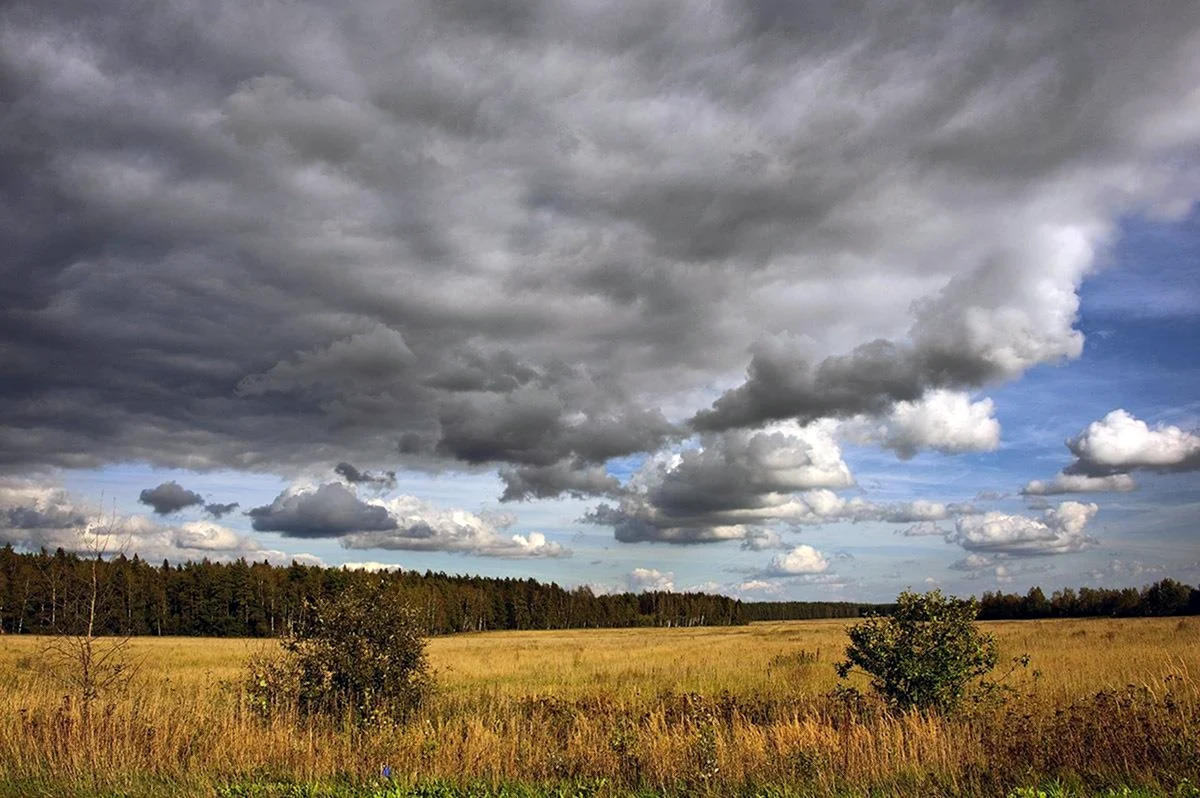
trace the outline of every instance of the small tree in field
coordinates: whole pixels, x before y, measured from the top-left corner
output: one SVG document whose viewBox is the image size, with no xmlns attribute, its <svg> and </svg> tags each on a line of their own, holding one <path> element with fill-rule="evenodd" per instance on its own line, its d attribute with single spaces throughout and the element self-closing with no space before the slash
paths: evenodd
<svg viewBox="0 0 1200 798">
<path fill-rule="evenodd" d="M 252 705 L 267 714 L 288 706 L 293 707 L 302 715 L 349 719 L 359 727 L 401 721 L 421 705 L 433 686 L 425 649 L 424 632 L 410 607 L 393 591 L 387 591 L 382 582 L 374 586 L 353 586 L 335 598 L 318 602 L 310 620 L 283 641 L 280 659 L 258 658 L 250 663 L 249 695 Z"/>
<path fill-rule="evenodd" d="M 974 599 L 964 600 L 944 596 L 940 591 L 921 594 L 906 591 L 900 594 L 893 614 L 872 616 L 848 630 L 850 644 L 846 650 L 847 660 L 835 666 L 840 677 L 845 678 L 856 667 L 870 675 L 872 687 L 899 711 L 913 710 L 951 712 L 959 707 L 972 683 L 992 670 L 999 658 L 993 636 L 979 632 L 974 624 L 979 605 Z"/>
<path fill-rule="evenodd" d="M 69 556 L 60 547 L 50 565 L 52 634 L 44 645 L 43 658 L 53 676 L 71 691 L 78 703 L 84 728 L 90 728 L 93 704 L 107 693 L 127 687 L 136 672 L 138 664 L 130 655 L 131 631 L 126 627 L 117 633 L 102 636 L 99 629 L 101 610 L 110 602 L 114 584 L 104 558 L 123 555 L 131 537 L 123 531 L 114 510 L 110 516 L 93 521 L 79 535 L 79 549 L 87 554 L 84 560 Z"/>
</svg>

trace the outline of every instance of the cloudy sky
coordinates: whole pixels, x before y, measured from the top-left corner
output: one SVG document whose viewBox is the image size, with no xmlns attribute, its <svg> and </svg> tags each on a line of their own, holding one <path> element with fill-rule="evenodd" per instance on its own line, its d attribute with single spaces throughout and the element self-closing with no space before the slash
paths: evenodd
<svg viewBox="0 0 1200 798">
<path fill-rule="evenodd" d="M 1172 2 L 859 3 L 449 0 L 298 2 L 38 0 L 5 4 L 0 22 L 0 539 L 22 548 L 122 549 L 151 558 L 272 558 L 522 576 L 607 589 L 698 588 L 751 598 L 886 599 L 905 587 L 939 586 L 958 593 L 1200 577 L 1200 3 Z"/>
</svg>

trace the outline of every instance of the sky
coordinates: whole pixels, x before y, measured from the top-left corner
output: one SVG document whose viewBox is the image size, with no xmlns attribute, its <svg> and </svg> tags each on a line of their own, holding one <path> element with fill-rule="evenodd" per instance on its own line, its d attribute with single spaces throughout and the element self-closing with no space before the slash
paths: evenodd
<svg viewBox="0 0 1200 798">
<path fill-rule="evenodd" d="M 1139 586 L 1166 577 L 1200 583 L 1200 5 L 1191 0 L 985 3 L 870 0 L 860 3 L 452 0 L 287 2 L 37 0 L 0 8 L 0 544 L 182 561 L 249 559 L 525 577 L 599 590 L 706 590 L 753 600 L 889 600 L 901 590 L 939 588 L 958 595 L 1086 585 Z"/>
</svg>

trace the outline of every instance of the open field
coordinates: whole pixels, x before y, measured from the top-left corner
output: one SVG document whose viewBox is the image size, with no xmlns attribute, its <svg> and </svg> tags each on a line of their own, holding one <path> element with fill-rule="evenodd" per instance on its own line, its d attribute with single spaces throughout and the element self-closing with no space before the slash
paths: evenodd
<svg viewBox="0 0 1200 798">
<path fill-rule="evenodd" d="M 266 724 L 249 712 L 239 686 L 244 658 L 270 641 L 139 638 L 132 642 L 132 656 L 142 664 L 135 682 L 126 693 L 102 697 L 89 717 L 40 664 L 45 640 L 27 637 L 0 638 L 0 791 L 9 794 L 95 794 L 120 789 L 159 794 L 288 794 L 244 785 L 301 782 L 370 786 L 386 764 L 400 786 L 419 783 L 429 795 L 463 786 L 492 790 L 571 788 L 566 794 L 646 794 L 995 795 L 1053 780 L 1084 795 L 1130 785 L 1149 795 L 1182 795 L 1200 780 L 1200 618 L 986 623 L 1007 657 L 1030 653 L 1031 666 L 1012 675 L 1018 695 L 1001 707 L 982 707 L 955 720 L 887 716 L 868 706 L 853 708 L 829 696 L 846 639 L 843 621 L 756 624 L 748 627 L 485 633 L 432 639 L 429 648 L 440 686 L 436 699 L 407 727 L 362 733 L 279 720 Z"/>
</svg>

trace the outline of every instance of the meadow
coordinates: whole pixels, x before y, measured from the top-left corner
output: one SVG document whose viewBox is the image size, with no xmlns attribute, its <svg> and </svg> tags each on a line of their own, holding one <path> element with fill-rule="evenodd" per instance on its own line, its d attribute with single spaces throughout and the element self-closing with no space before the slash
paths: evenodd
<svg viewBox="0 0 1200 798">
<path fill-rule="evenodd" d="M 1029 668 L 1016 667 L 1007 680 L 1013 691 L 1005 702 L 976 705 L 956 718 L 890 715 L 875 703 L 839 698 L 833 665 L 844 654 L 846 621 L 760 623 L 739 627 L 483 633 L 432 638 L 428 649 L 439 687 L 433 699 L 407 725 L 366 731 L 281 717 L 265 721 L 250 710 L 243 687 L 246 658 L 272 641 L 135 637 L 128 653 L 140 666 L 127 688 L 101 695 L 89 711 L 44 665 L 45 638 L 0 637 L 0 795 L 597 795 L 986 795 L 1200 796 L 1200 638 L 1200 618 L 1058 620 L 985 623 L 1005 654 L 999 674 L 1013 656 L 1030 655 Z"/>
</svg>

